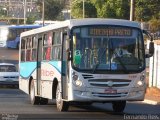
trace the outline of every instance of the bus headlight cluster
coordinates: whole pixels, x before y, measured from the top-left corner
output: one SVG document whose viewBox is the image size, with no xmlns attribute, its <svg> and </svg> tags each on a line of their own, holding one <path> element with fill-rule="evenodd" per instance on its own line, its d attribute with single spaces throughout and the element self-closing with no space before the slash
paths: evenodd
<svg viewBox="0 0 160 120">
<path fill-rule="evenodd" d="M 136 86 L 136 87 L 140 87 L 144 85 L 145 76 L 143 75 L 139 78 L 141 79 L 137 81 Z"/>
<path fill-rule="evenodd" d="M 83 83 L 82 82 L 79 78 L 77 74 L 74 72 L 73 71 L 72 76 L 73 82 L 75 86 L 80 87 L 81 87 Z"/>
<path fill-rule="evenodd" d="M 137 85 L 139 86 L 143 86 L 144 82 L 143 84 L 143 81 L 139 80 L 138 82 L 137 80 Z"/>
<path fill-rule="evenodd" d="M 80 80 L 76 80 L 75 82 L 76 86 L 82 86 L 82 81 Z"/>
</svg>

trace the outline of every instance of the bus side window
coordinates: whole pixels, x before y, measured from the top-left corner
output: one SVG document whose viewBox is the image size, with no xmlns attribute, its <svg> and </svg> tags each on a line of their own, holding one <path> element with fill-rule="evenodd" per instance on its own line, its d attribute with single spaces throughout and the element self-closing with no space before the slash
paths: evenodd
<svg viewBox="0 0 160 120">
<path fill-rule="evenodd" d="M 13 30 L 9 30 L 8 39 L 9 40 L 15 40 L 16 38 L 16 32 Z"/>
<path fill-rule="evenodd" d="M 25 50 L 21 50 L 21 61 L 25 61 Z"/>
<path fill-rule="evenodd" d="M 53 40 L 52 54 L 52 59 L 57 60 L 61 60 L 61 31 L 56 31 L 55 33 L 54 31 L 53 37 L 52 41 Z"/>
<path fill-rule="evenodd" d="M 25 61 L 25 47 L 26 43 L 25 45 L 26 41 L 26 40 L 22 38 L 21 42 L 22 40 L 21 47 L 21 61 Z"/>
<path fill-rule="evenodd" d="M 50 60 L 51 56 L 51 52 L 52 38 L 52 32 L 49 32 L 47 35 L 47 43 L 48 47 L 46 53 L 46 60 Z"/>
<path fill-rule="evenodd" d="M 26 49 L 27 47 L 26 52 L 26 61 L 31 61 L 32 59 L 32 52 L 31 54 L 32 50 L 31 52 L 32 44 L 32 42 L 31 37 L 28 37 L 27 40 L 27 44 Z"/>
<path fill-rule="evenodd" d="M 50 60 L 51 56 L 51 45 L 52 41 L 51 43 L 52 39 L 52 33 L 50 32 L 46 33 L 48 34 L 44 34 L 43 41 L 43 59 L 46 60 Z"/>
<path fill-rule="evenodd" d="M 32 60 L 35 61 L 37 57 L 37 53 L 36 55 L 37 49 L 36 48 L 37 46 L 37 42 L 36 37 L 32 37 Z"/>
<path fill-rule="evenodd" d="M 31 50 L 27 50 L 26 53 L 26 61 L 31 61 Z"/>
</svg>

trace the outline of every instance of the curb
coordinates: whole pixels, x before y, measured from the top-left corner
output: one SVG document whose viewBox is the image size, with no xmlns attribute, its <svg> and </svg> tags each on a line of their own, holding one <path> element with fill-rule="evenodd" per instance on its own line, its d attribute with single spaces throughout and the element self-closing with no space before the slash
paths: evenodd
<svg viewBox="0 0 160 120">
<path fill-rule="evenodd" d="M 153 105 L 160 105 L 160 102 L 154 101 L 155 100 L 143 99 L 145 100 L 141 102 Z"/>
</svg>

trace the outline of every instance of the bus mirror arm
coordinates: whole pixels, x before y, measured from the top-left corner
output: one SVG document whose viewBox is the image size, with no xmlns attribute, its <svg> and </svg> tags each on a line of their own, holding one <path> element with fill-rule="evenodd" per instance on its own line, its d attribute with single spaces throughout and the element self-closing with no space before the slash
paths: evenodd
<svg viewBox="0 0 160 120">
<path fill-rule="evenodd" d="M 153 41 L 153 37 L 152 36 L 148 31 L 144 30 L 142 30 L 144 34 L 148 36 L 150 39 L 150 41 Z"/>
<path fill-rule="evenodd" d="M 143 30 L 143 33 L 147 35 L 150 39 L 149 48 L 149 54 L 146 54 L 145 57 L 148 58 L 153 56 L 154 52 L 154 45 L 153 38 L 151 34 L 145 30 Z"/>
<path fill-rule="evenodd" d="M 151 41 L 149 44 L 149 54 L 146 54 L 145 57 L 148 58 L 153 56 L 154 52 L 154 43 Z"/>
<path fill-rule="evenodd" d="M 71 52 L 68 48 L 67 53 L 67 60 L 70 61 L 71 59 Z"/>
</svg>

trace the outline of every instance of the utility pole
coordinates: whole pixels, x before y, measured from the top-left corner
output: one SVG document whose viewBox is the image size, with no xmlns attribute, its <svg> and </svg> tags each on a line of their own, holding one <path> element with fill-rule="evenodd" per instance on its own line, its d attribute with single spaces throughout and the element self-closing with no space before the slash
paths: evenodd
<svg viewBox="0 0 160 120">
<path fill-rule="evenodd" d="M 26 23 L 26 0 L 23 0 L 24 4 L 24 26 Z"/>
<path fill-rule="evenodd" d="M 85 18 L 85 4 L 84 0 L 83 1 L 83 18 Z"/>
<path fill-rule="evenodd" d="M 134 21 L 135 11 L 135 0 L 131 0 L 130 7 L 130 21 Z"/>
<path fill-rule="evenodd" d="M 43 27 L 44 25 L 44 0 L 42 0 L 42 15 Z"/>
</svg>

